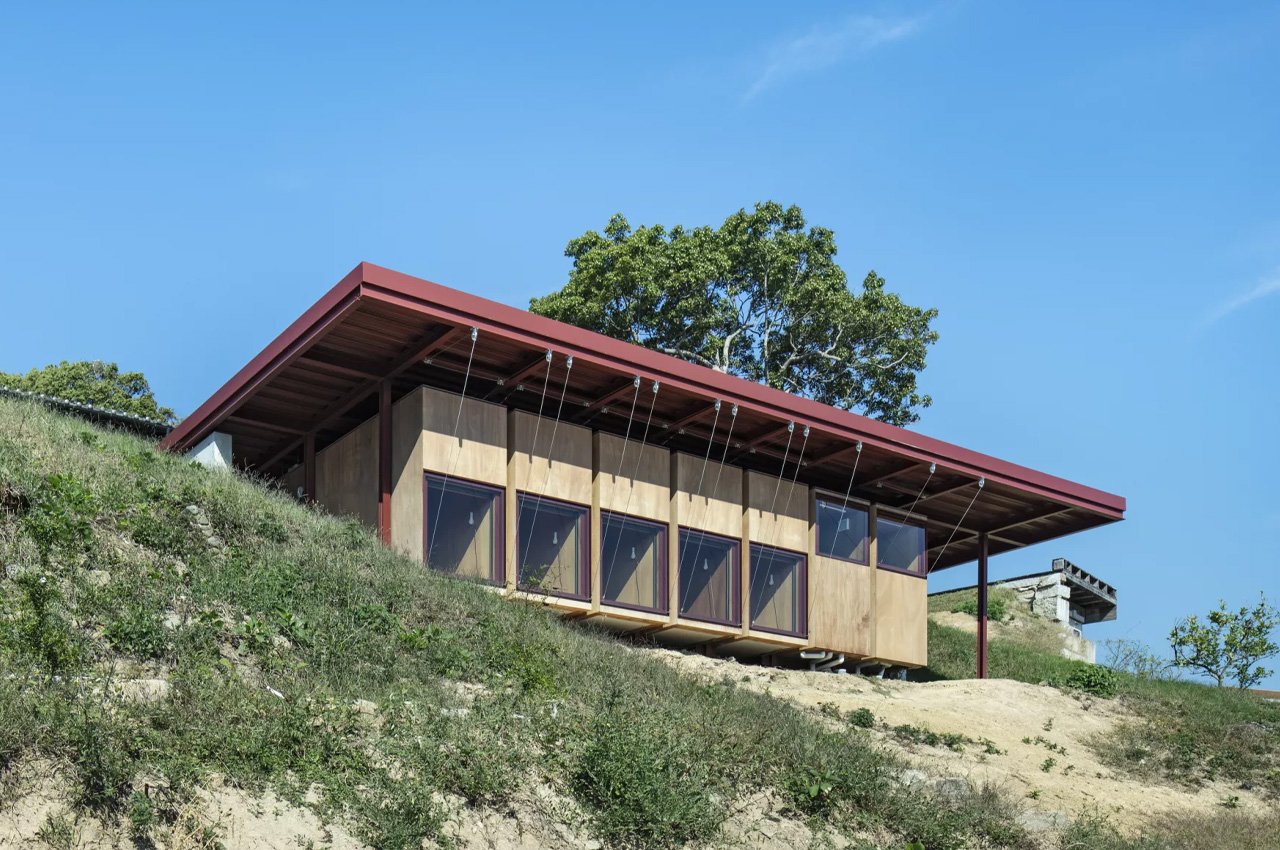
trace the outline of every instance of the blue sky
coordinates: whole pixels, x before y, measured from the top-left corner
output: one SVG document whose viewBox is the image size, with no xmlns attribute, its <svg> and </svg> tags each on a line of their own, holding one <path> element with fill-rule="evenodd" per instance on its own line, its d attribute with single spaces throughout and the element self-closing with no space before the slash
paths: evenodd
<svg viewBox="0 0 1280 850">
<path fill-rule="evenodd" d="M 1161 646 L 1174 619 L 1224 599 L 1243 605 L 1263 590 L 1280 602 L 1280 501 L 1272 484 L 1280 422 L 1280 125 L 1280 8 L 1273 3 L 1155 4 L 973 2 L 945 3 L 696 4 L 432 9 L 423 4 L 312 4 L 304 14 L 233 4 L 30 6 L 8 10 L 0 36 L 0 290 L 4 294 L 0 370 L 15 371 L 61 359 L 107 359 L 147 373 L 162 401 L 187 414 L 356 262 L 367 260 L 520 306 L 566 280 L 565 241 L 623 211 L 634 223 L 717 223 L 733 210 L 767 198 L 801 205 L 812 222 L 833 228 L 851 279 L 874 267 L 910 302 L 938 307 L 940 338 L 922 382 L 936 400 L 917 427 L 926 433 L 1125 495 L 1131 507 L 1127 522 L 992 560 L 995 576 L 1025 573 L 1064 555 L 1121 588 L 1121 617 L 1092 636 L 1133 637 Z M 970 568 L 933 578 L 938 588 L 973 580 Z"/>
</svg>

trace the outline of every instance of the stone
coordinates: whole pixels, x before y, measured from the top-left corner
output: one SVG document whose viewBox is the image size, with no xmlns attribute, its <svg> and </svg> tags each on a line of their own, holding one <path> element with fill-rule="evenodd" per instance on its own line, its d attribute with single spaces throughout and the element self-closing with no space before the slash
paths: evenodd
<svg viewBox="0 0 1280 850">
<path fill-rule="evenodd" d="M 959 800 L 969 795 L 971 791 L 970 783 L 966 779 L 958 777 L 942 777 L 927 783 L 939 797 L 950 800 Z"/>
<path fill-rule="evenodd" d="M 1069 819 L 1064 813 L 1056 811 L 1027 810 L 1020 813 L 1016 819 L 1017 823 L 1029 832 L 1038 833 L 1051 832 L 1059 830 L 1067 824 Z"/>
<path fill-rule="evenodd" d="M 906 769 L 899 772 L 897 776 L 898 783 L 905 787 L 912 787 L 925 784 L 928 780 L 928 776 L 922 771 L 915 769 Z"/>
<path fill-rule="evenodd" d="M 161 701 L 169 695 L 171 687 L 167 680 L 151 678 L 147 679 L 136 679 L 124 681 L 119 684 L 120 697 L 126 702 L 152 703 Z"/>
</svg>

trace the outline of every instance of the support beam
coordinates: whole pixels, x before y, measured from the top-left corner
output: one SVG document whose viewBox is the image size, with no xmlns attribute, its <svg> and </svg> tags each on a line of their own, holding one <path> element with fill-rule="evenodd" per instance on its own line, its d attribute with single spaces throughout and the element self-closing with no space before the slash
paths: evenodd
<svg viewBox="0 0 1280 850">
<path fill-rule="evenodd" d="M 392 418 L 391 381 L 385 380 L 379 385 L 378 442 L 378 475 L 379 485 L 378 530 L 383 545 L 390 545 L 391 540 L 392 434 Z"/>
<path fill-rule="evenodd" d="M 579 422 L 590 418 L 610 404 L 636 390 L 636 376 L 618 385 L 593 401 L 589 401 L 574 417 Z"/>
<path fill-rule="evenodd" d="M 977 577 L 977 678 L 982 679 L 988 678 L 988 550 L 989 546 L 988 535 L 984 532 L 979 534 Z"/>
<path fill-rule="evenodd" d="M 239 415 L 232 415 L 223 420 L 224 425 L 237 425 L 247 428 L 265 430 L 283 434 L 301 435 L 305 432 L 301 429 L 287 426 L 272 422 L 247 417 Z"/>
<path fill-rule="evenodd" d="M 316 501 L 316 457 L 315 434 L 312 432 L 305 435 L 303 440 L 304 496 L 305 501 L 310 502 Z"/>
<path fill-rule="evenodd" d="M 788 433 L 788 429 L 794 427 L 794 423 L 790 422 L 758 433 L 754 436 L 742 442 L 737 451 L 730 460 L 731 464 L 748 455 L 759 446 L 763 444 Z"/>
<path fill-rule="evenodd" d="M 807 464 L 819 468 L 826 464 L 839 460 L 853 453 L 857 452 L 857 443 L 838 449 L 816 458 Z"/>
<path fill-rule="evenodd" d="M 927 469 L 928 463 L 912 461 L 897 467 L 891 471 L 865 481 L 857 483 L 856 488 L 865 490 L 892 479 L 917 469 Z"/>
<path fill-rule="evenodd" d="M 906 499 L 899 507 L 905 507 L 912 503 L 922 504 L 934 499 L 976 486 L 979 479 L 975 478 L 956 485 L 949 486 L 939 490 L 925 493 L 916 498 L 917 494 L 907 488 L 885 482 L 886 487 L 904 495 Z"/>
<path fill-rule="evenodd" d="M 715 409 L 714 404 L 702 404 L 663 428 L 656 439 L 661 439 L 667 436 L 678 434 L 687 426 L 714 413 Z"/>
<path fill-rule="evenodd" d="M 469 329 L 460 326 L 444 330 L 434 329 L 418 342 L 404 349 L 389 365 L 385 380 L 389 381 L 449 345 L 465 334 L 469 334 Z M 312 426 L 313 432 L 320 432 L 339 419 L 356 405 L 378 390 L 379 381 L 373 381 L 354 388 L 327 408 Z M 269 456 L 265 462 L 257 465 L 257 469 L 269 473 L 284 458 L 293 454 L 301 445 L 302 437 L 287 442 Z"/>
<path fill-rule="evenodd" d="M 515 391 L 519 384 L 536 371 L 547 366 L 547 357 L 545 352 L 535 359 L 531 360 L 515 372 L 501 380 L 501 383 L 488 393 L 484 398 L 489 399 L 499 396 L 504 397 Z"/>
<path fill-rule="evenodd" d="M 1056 506 L 1052 509 L 1026 514 L 999 526 L 978 531 L 974 529 L 958 526 L 956 531 L 965 533 L 966 537 L 958 538 L 952 542 L 959 545 L 973 542 L 979 535 L 985 533 L 993 540 L 1018 547 L 1029 545 L 1025 542 L 1016 540 L 1003 536 L 1003 532 L 1009 531 L 1024 524 L 1050 518 L 1071 512 L 1076 509 L 1069 507 Z M 929 548 L 930 552 L 943 548 L 941 544 Z"/>
<path fill-rule="evenodd" d="M 298 358 L 296 362 L 300 366 L 324 372 L 336 376 L 357 380 L 365 380 L 374 379 L 380 376 L 370 371 L 353 367 L 349 365 L 338 364 L 304 355 Z"/>
</svg>

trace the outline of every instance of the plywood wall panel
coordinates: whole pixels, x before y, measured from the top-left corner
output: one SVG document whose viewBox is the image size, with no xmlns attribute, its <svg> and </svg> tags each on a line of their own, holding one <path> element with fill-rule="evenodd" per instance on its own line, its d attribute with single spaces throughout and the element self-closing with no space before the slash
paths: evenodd
<svg viewBox="0 0 1280 850">
<path fill-rule="evenodd" d="M 505 407 L 469 398 L 463 401 L 459 417 L 459 395 L 424 387 L 423 416 L 423 461 L 425 470 L 495 486 L 505 486 L 507 482 L 507 412 Z"/>
<path fill-rule="evenodd" d="M 599 506 L 601 510 L 617 512 L 665 523 L 670 517 L 670 483 L 671 473 L 670 452 L 659 447 L 641 444 L 634 440 L 626 441 L 616 436 L 597 432 L 598 453 Z"/>
<path fill-rule="evenodd" d="M 743 531 L 743 474 L 742 469 L 709 461 L 703 475 L 703 458 L 681 453 L 675 456 L 674 466 L 676 470 L 676 509 L 680 525 L 739 539 Z"/>
<path fill-rule="evenodd" d="M 875 657 L 888 662 L 905 666 L 924 666 L 927 662 L 927 581 L 922 578 L 886 570 L 878 569 L 875 578 L 875 614 L 876 632 Z"/>
<path fill-rule="evenodd" d="M 377 525 L 378 500 L 378 421 L 376 415 L 316 454 L 317 500 L 333 515 L 354 517 L 372 527 Z"/>
<path fill-rule="evenodd" d="M 810 584 L 813 589 L 809 619 L 810 643 L 819 648 L 859 656 L 871 656 L 873 597 L 871 567 L 820 556 L 812 557 L 810 565 Z"/>
<path fill-rule="evenodd" d="M 426 389 L 420 388 L 409 393 L 394 404 L 392 411 L 392 545 L 399 551 L 419 561 L 423 561 L 424 501 L 423 496 L 425 435 L 423 430 Z"/>
<path fill-rule="evenodd" d="M 747 505 L 749 541 L 805 553 L 809 551 L 810 519 L 810 500 L 807 486 L 753 471 L 747 473 Z"/>
<path fill-rule="evenodd" d="M 591 504 L 593 471 L 592 436 L 590 429 L 546 418 L 539 424 L 537 416 L 522 411 L 510 412 L 511 456 L 511 486 L 517 490 L 586 506 Z"/>
</svg>

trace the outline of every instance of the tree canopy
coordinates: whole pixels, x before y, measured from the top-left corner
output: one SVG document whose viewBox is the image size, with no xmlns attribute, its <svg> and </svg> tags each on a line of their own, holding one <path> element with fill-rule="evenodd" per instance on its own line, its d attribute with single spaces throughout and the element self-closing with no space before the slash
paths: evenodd
<svg viewBox="0 0 1280 850">
<path fill-rule="evenodd" d="M 145 376 L 139 372 L 121 372 L 117 364 L 100 361 L 61 362 L 38 369 L 32 369 L 24 375 L 0 372 L 0 385 L 31 392 L 53 396 L 170 423 L 176 418 L 170 408 L 159 406 Z"/>
<path fill-rule="evenodd" d="M 1264 593 L 1254 608 L 1243 606 L 1234 611 L 1228 609 L 1224 600 L 1220 602 L 1218 608 L 1208 613 L 1203 621 L 1196 615 L 1184 618 L 1171 630 L 1170 641 L 1174 656 L 1174 665 L 1214 679 L 1218 687 L 1233 680 L 1240 689 L 1252 687 L 1274 672 L 1261 666 L 1259 662 L 1280 654 L 1280 647 L 1271 637 L 1280 624 L 1280 611 L 1268 603 Z"/>
<path fill-rule="evenodd" d="M 938 339 L 930 324 L 938 311 L 907 305 L 873 270 L 867 273 L 858 292 L 851 291 L 844 270 L 837 264 L 835 237 L 830 229 L 807 226 L 801 209 L 767 201 L 731 214 L 719 228 L 653 225 L 633 228 L 621 213 L 613 216 L 602 233 L 592 230 L 568 242 L 565 253 L 574 261 L 567 284 L 560 289 L 530 302 L 534 312 L 897 425 L 913 423 L 932 399 L 919 391 L 916 379 L 925 366 L 928 347 Z"/>
</svg>

